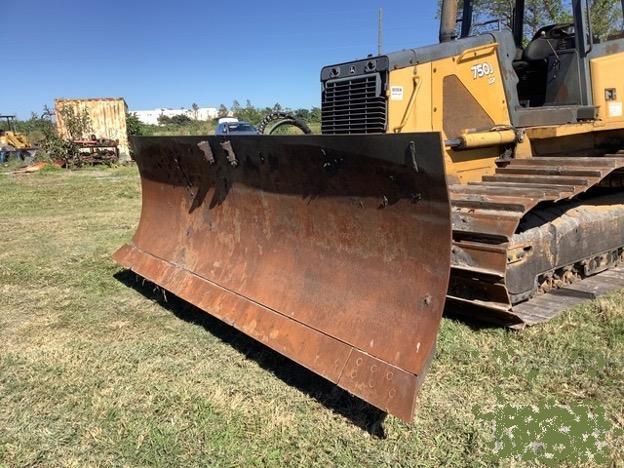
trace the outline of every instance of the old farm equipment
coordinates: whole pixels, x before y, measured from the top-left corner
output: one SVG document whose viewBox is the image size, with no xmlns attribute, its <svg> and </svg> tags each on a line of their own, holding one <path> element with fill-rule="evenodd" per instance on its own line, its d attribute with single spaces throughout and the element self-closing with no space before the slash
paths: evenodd
<svg viewBox="0 0 624 468">
<path fill-rule="evenodd" d="M 16 158 L 23 159 L 34 154 L 35 148 L 26 135 L 17 131 L 15 123 L 16 117 L 13 115 L 0 115 L 0 162 L 10 158 Z"/>
<path fill-rule="evenodd" d="M 544 25 L 525 46 L 524 1 L 515 2 L 512 29 L 472 35 L 472 2 L 465 0 L 460 38 L 456 36 L 457 1 L 443 1 L 440 44 L 325 67 L 322 71 L 322 136 L 207 138 L 184 137 L 138 138 L 134 142 L 143 188 L 143 211 L 135 238 L 115 254 L 117 262 L 192 303 L 387 412 L 410 421 L 417 391 L 431 359 L 444 303 L 472 317 L 518 327 L 551 319 L 566 306 L 561 297 L 588 298 L 573 287 L 599 272 L 593 284 L 623 285 L 617 273 L 602 273 L 621 263 L 624 244 L 623 168 L 624 87 L 619 76 L 624 66 L 624 39 L 598 41 L 592 36 L 586 0 L 572 1 L 573 24 Z"/>
<path fill-rule="evenodd" d="M 104 164 L 109 165 L 116 164 L 119 160 L 119 141 L 105 138 L 98 138 L 92 134 L 89 139 L 81 139 L 71 141 L 76 145 L 78 152 L 75 156 L 72 161 L 69 161 L 70 165 L 93 165 Z"/>
</svg>

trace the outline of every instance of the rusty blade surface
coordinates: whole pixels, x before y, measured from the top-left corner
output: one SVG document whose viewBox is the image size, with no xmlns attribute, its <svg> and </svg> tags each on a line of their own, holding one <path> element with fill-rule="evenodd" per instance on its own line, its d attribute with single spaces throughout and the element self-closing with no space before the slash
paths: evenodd
<svg viewBox="0 0 624 468">
<path fill-rule="evenodd" d="M 134 239 L 115 254 L 117 262 L 231 325 L 377 407 L 408 421 L 412 418 L 416 394 L 432 356 L 447 291 L 450 268 L 451 229 L 449 197 L 446 185 L 441 138 L 438 133 L 358 136 L 233 137 L 227 140 L 217 137 L 139 137 L 133 140 L 142 183 L 142 214 Z"/>
</svg>

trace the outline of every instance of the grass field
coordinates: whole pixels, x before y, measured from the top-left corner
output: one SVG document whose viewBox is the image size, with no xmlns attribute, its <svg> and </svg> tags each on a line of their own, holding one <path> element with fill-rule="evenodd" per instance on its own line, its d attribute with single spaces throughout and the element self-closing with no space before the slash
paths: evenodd
<svg viewBox="0 0 624 468">
<path fill-rule="evenodd" d="M 133 234 L 140 210 L 140 187 L 135 167 L 74 171 L 53 171 L 30 175 L 0 173 L 0 466 L 177 465 L 240 465 L 459 466 L 522 465 L 534 462 L 497 460 L 492 449 L 495 433 L 491 423 L 474 412 L 497 410 L 497 404 L 535 405 L 538 412 L 555 402 L 580 408 L 591 415 L 604 412 L 606 440 L 602 463 L 624 466 L 624 294 L 620 293 L 574 310 L 550 324 L 518 333 L 495 328 L 483 328 L 444 318 L 438 344 L 438 355 L 425 382 L 415 420 L 411 426 L 381 414 L 312 374 L 175 298 L 167 297 L 116 267 L 110 255 Z M 562 461 L 569 466 L 598 463 L 569 455 Z"/>
</svg>

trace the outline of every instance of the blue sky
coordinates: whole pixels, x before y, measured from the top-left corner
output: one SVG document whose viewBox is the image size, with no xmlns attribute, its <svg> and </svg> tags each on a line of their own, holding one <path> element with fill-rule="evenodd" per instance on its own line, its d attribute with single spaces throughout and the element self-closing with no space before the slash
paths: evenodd
<svg viewBox="0 0 624 468">
<path fill-rule="evenodd" d="M 14 113 L 23 118 L 29 117 L 31 111 L 40 112 L 44 104 L 51 105 L 55 97 L 125 97 L 131 110 L 160 107 L 189 107 L 194 101 L 203 106 L 230 105 L 235 98 L 244 104 L 246 99 L 259 106 L 273 105 L 276 101 L 287 107 L 311 107 L 320 103 L 319 73 L 322 66 L 362 57 L 376 51 L 377 10 L 384 8 L 385 51 L 396 50 L 435 42 L 437 38 L 436 1 L 415 1 L 354 0 L 342 1 L 240 1 L 54 0 L 2 0 L 2 14 L 0 18 L 0 43 L 3 51 L 0 66 L 3 72 L 0 87 L 0 113 Z"/>
</svg>

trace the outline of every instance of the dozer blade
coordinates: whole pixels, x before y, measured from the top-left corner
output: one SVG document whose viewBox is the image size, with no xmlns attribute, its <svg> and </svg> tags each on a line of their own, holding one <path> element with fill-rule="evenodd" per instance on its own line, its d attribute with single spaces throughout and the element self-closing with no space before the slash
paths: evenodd
<svg viewBox="0 0 624 468">
<path fill-rule="evenodd" d="M 142 182 L 142 211 L 139 227 L 132 241 L 115 253 L 116 262 L 229 324 L 375 406 L 407 421 L 412 419 L 416 395 L 433 354 L 449 281 L 451 237 L 450 206 L 445 177 L 442 142 L 439 133 L 393 135 L 259 137 L 138 137 L 133 141 Z"/>
</svg>

